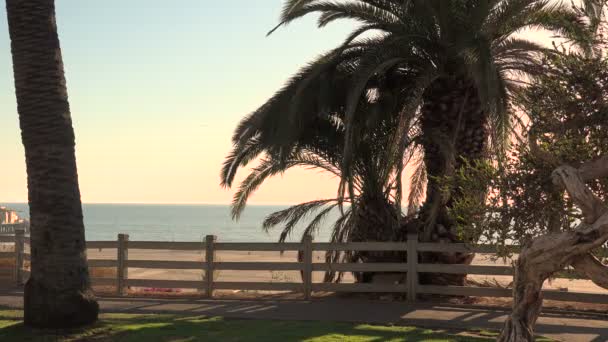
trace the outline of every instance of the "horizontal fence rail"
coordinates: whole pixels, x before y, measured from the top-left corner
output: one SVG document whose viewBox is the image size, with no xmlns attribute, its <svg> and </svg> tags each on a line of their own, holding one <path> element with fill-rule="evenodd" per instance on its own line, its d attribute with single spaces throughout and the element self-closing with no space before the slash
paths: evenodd
<svg viewBox="0 0 608 342">
<path fill-rule="evenodd" d="M 116 249 L 116 259 L 88 259 L 90 268 L 107 268 L 115 270 L 115 277 L 106 278 L 92 277 L 91 282 L 97 286 L 114 286 L 118 294 L 126 294 L 128 287 L 195 289 L 212 298 L 214 290 L 291 291 L 302 292 L 307 300 L 313 292 L 349 292 L 402 293 L 407 295 L 408 300 L 415 301 L 418 294 L 491 297 L 512 297 L 512 290 L 507 288 L 487 287 L 423 285 L 418 282 L 419 273 L 466 274 L 475 275 L 514 276 L 513 267 L 496 265 L 436 264 L 419 263 L 419 252 L 478 253 L 492 254 L 506 250 L 513 252 L 519 251 L 519 246 L 474 245 L 418 242 L 418 235 L 409 235 L 407 242 L 361 242 L 339 243 L 314 243 L 309 236 L 299 243 L 259 243 L 217 242 L 216 236 L 208 236 L 201 242 L 130 241 L 127 234 L 119 234 L 117 241 L 89 241 L 86 245 L 88 249 Z M 15 270 L 0 269 L 0 278 L 12 275 L 20 285 L 29 277 L 29 262 L 31 258 L 25 247 L 29 245 L 29 239 L 23 230 L 15 230 L 15 235 L 0 235 L 0 244 L 14 245 L 13 251 L 0 251 L 0 258 L 10 258 L 15 260 Z M 363 251 L 378 252 L 383 251 L 398 252 L 409 257 L 402 262 L 372 263 L 338 263 L 314 262 L 312 254 L 317 251 Z M 393 284 L 377 283 L 312 283 L 312 272 L 376 272 L 394 274 L 401 274 L 400 280 Z M 239 282 L 217 281 L 215 274 L 224 270 L 251 271 L 296 271 L 302 274 L 302 282 Z M 216 251 L 282 252 L 291 251 L 300 253 L 300 260 L 293 262 L 248 261 L 242 262 L 215 260 Z M 130 268 L 153 269 L 197 270 L 203 272 L 203 279 L 196 280 L 131 279 L 128 272 Z M 129 260 L 129 250 L 153 250 L 196 251 L 205 255 L 200 261 L 148 260 Z M 548 290 L 543 292 L 544 298 L 552 300 L 598 303 L 608 303 L 608 294 L 594 293 L 583 293 Z"/>
<path fill-rule="evenodd" d="M 418 264 L 417 268 L 417 272 L 422 273 L 434 273 L 457 274 L 493 275 L 513 275 L 513 268 L 509 266 L 472 265 L 465 265 L 453 264 L 449 265 L 445 264 Z"/>
<path fill-rule="evenodd" d="M 407 251 L 407 245 L 403 243 L 391 242 L 351 242 L 349 243 L 313 243 L 312 245 L 314 250 L 319 251 Z"/>
<path fill-rule="evenodd" d="M 4 224 L 0 224 L 0 234 L 17 234 L 17 231 L 27 231 L 28 226 L 29 225 L 23 222 L 19 222 L 21 223 Z"/>
<path fill-rule="evenodd" d="M 302 244 L 298 243 L 214 243 L 213 245 L 215 251 L 299 251 L 303 250 Z"/>
<path fill-rule="evenodd" d="M 0 235 L 0 243 L 14 243 L 15 241 L 15 236 L 9 235 Z"/>
</svg>

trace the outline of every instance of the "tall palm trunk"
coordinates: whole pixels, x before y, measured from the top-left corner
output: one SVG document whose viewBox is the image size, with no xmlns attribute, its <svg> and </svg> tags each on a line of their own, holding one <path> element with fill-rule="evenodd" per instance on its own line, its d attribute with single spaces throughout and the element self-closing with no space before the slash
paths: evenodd
<svg viewBox="0 0 608 342">
<path fill-rule="evenodd" d="M 17 102 L 26 160 L 31 226 L 31 276 L 25 287 L 24 304 L 26 325 L 45 328 L 62 328 L 80 326 L 96 321 L 98 314 L 98 305 L 91 290 L 87 263 L 83 219 L 77 175 L 75 156 L 75 139 L 70 114 L 61 54 L 55 19 L 54 0 L 7 0 L 7 10 L 13 60 Z"/>
<path fill-rule="evenodd" d="M 480 159 L 483 155 L 484 145 L 488 134 L 486 130 L 487 116 L 481 106 L 478 93 L 472 81 L 460 76 L 445 76 L 435 81 L 424 94 L 424 102 L 421 122 L 425 155 L 425 164 L 429 178 L 427 186 L 427 196 L 420 213 L 421 227 L 421 240 L 428 242 L 460 242 L 456 230 L 456 221 L 449 213 L 449 209 L 455 200 L 464 195 L 456 189 L 451 189 L 447 193 L 441 189 L 438 179 L 452 174 L 462 166 L 462 158 L 472 161 Z M 421 256 L 427 263 L 469 263 L 473 255 L 456 253 L 426 253 Z M 430 283 L 439 283 L 462 284 L 466 276 L 458 276 L 426 274 L 421 280 Z"/>
</svg>

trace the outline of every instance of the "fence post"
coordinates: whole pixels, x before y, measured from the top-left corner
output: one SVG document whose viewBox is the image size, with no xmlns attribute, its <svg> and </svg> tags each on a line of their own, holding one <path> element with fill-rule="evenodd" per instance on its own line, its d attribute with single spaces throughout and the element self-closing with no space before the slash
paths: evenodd
<svg viewBox="0 0 608 342">
<path fill-rule="evenodd" d="M 306 235 L 303 239 L 303 280 L 304 296 L 305 300 L 310 300 L 312 292 L 312 265 L 313 259 L 312 236 Z"/>
<path fill-rule="evenodd" d="M 123 295 L 127 294 L 127 288 L 126 283 L 128 279 L 128 248 L 129 234 L 118 234 L 117 259 L 117 289 L 118 295 Z"/>
<path fill-rule="evenodd" d="M 18 286 L 23 285 L 23 279 L 24 257 L 24 237 L 25 231 L 22 229 L 15 229 L 15 246 L 14 250 L 15 256 L 15 279 Z"/>
<path fill-rule="evenodd" d="M 407 236 L 407 301 L 411 303 L 416 302 L 416 294 L 418 282 L 417 263 L 418 265 L 418 253 L 417 249 L 418 245 L 418 235 L 415 233 L 409 233 Z"/>
<path fill-rule="evenodd" d="M 215 251 L 214 244 L 217 238 L 213 235 L 207 235 L 205 238 L 205 244 L 206 248 L 205 257 L 206 262 L 205 281 L 205 294 L 207 298 L 213 298 L 214 269 L 214 263 Z"/>
</svg>

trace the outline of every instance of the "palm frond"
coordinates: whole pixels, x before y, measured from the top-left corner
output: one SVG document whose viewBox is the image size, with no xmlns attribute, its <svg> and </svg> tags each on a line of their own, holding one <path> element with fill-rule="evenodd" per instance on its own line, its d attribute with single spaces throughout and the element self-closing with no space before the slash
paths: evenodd
<svg viewBox="0 0 608 342">
<path fill-rule="evenodd" d="M 220 174 L 221 182 L 221 186 L 226 187 L 231 187 L 237 172 L 240 167 L 245 167 L 250 162 L 259 156 L 264 150 L 258 139 L 255 137 L 241 145 L 234 146 L 233 148 L 223 163 L 222 169 Z"/>
<path fill-rule="evenodd" d="M 538 11 L 530 15 L 525 27 L 532 28 L 539 28 L 546 29 L 557 34 L 561 37 L 578 46 L 582 51 L 587 52 L 592 50 L 595 44 L 594 34 L 584 20 L 573 9 L 561 4 L 557 4 Z"/>
<path fill-rule="evenodd" d="M 321 14 L 319 18 L 319 26 L 322 27 L 335 20 L 340 19 L 352 19 L 365 24 L 375 24 L 379 23 L 385 25 L 395 24 L 399 21 L 399 17 L 388 11 L 361 1 L 355 1 L 341 2 L 335 1 L 307 0 L 299 1 L 287 1 L 284 9 L 281 15 L 280 23 L 267 34 L 271 34 L 280 27 L 288 24 L 293 21 L 303 17 L 309 14 L 317 12 Z"/>
<path fill-rule="evenodd" d="M 281 233 L 279 241 L 284 242 L 287 237 L 291 234 L 295 226 L 308 215 L 331 203 L 337 203 L 336 199 L 326 199 L 322 200 L 318 200 L 297 204 L 286 209 L 275 212 L 269 215 L 264 219 L 263 226 L 264 231 L 268 231 L 278 225 L 285 224 Z M 320 221 L 336 204 L 328 206 L 331 208 L 327 211 L 324 209 L 321 213 L 321 215 L 318 221 Z"/>
<path fill-rule="evenodd" d="M 408 200 L 408 215 L 415 213 L 416 209 L 421 205 L 424 194 L 427 179 L 426 168 L 422 157 L 418 161 L 410 180 Z"/>
<path fill-rule="evenodd" d="M 500 159 L 505 155 L 509 148 L 512 129 L 511 121 L 513 116 L 510 111 L 509 104 L 511 99 L 511 95 L 509 92 L 510 86 L 505 83 L 509 82 L 502 72 L 497 72 L 497 81 L 499 84 L 498 90 L 502 93 L 496 98 L 501 99 L 502 103 L 498 103 L 496 108 L 490 112 L 495 114 L 490 116 L 490 147 L 493 153 L 493 155 Z"/>
<path fill-rule="evenodd" d="M 526 21 L 532 15 L 538 11 L 546 8 L 549 4 L 549 0 L 505 0 L 496 3 L 484 22 L 482 29 L 490 38 L 491 36 L 493 40 L 511 36 L 515 32 L 519 30 L 526 25 Z"/>
<path fill-rule="evenodd" d="M 338 204 L 336 203 L 329 205 L 318 213 L 308 224 L 304 230 L 301 236 L 316 236 L 320 227 L 319 226 L 327 216 L 328 214 L 332 212 Z"/>
<path fill-rule="evenodd" d="M 233 219 L 238 219 L 244 210 L 249 198 L 265 180 L 277 174 L 283 173 L 289 168 L 298 165 L 300 161 L 293 160 L 282 163 L 270 158 L 264 158 L 240 184 L 237 192 L 234 194 L 231 212 Z"/>
</svg>

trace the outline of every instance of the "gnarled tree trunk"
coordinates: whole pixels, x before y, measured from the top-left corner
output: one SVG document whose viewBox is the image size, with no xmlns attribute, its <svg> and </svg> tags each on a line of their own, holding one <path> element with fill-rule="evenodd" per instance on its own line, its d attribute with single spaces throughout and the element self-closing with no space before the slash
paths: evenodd
<svg viewBox="0 0 608 342">
<path fill-rule="evenodd" d="M 62 60 L 55 19 L 54 0 L 7 0 L 7 9 L 13 59 L 16 93 L 23 145 L 25 149 L 31 225 L 31 275 L 26 284 L 24 297 L 25 323 L 30 326 L 46 328 L 64 328 L 85 325 L 97 320 L 98 306 L 90 287 L 87 263 L 83 220 L 75 157 L 75 139 L 70 114 Z"/>
<path fill-rule="evenodd" d="M 599 178 L 608 177 L 608 156 L 584 165 L 579 170 L 569 166 L 560 166 L 554 173 L 554 183 L 558 186 L 564 186 L 572 200 L 581 208 L 585 220 L 573 231 L 550 234 L 533 240 L 523 248 L 515 265 L 513 310 L 506 322 L 498 341 L 505 342 L 511 342 L 534 341 L 534 327 L 542 307 L 542 286 L 545 280 L 568 265 L 572 265 L 576 270 L 585 274 L 598 285 L 608 289 L 608 268 L 604 266 L 590 254 L 591 250 L 604 244 L 608 239 L 608 208 L 590 190 L 584 183 Z"/>
</svg>

